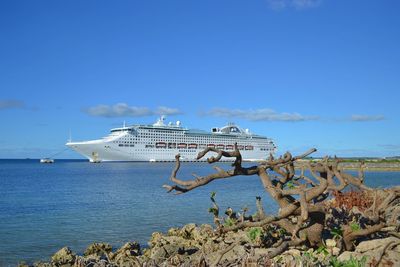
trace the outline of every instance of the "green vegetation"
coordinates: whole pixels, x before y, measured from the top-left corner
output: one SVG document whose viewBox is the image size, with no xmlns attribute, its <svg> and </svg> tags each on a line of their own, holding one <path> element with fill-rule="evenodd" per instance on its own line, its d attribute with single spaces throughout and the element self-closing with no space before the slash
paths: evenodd
<svg viewBox="0 0 400 267">
<path fill-rule="evenodd" d="M 361 228 L 360 224 L 356 222 L 351 222 L 353 223 L 350 223 L 351 230 L 354 231 L 360 230 Z"/>
<path fill-rule="evenodd" d="M 259 227 L 253 227 L 248 230 L 247 235 L 252 242 L 255 242 L 258 238 L 259 240 L 262 234 L 262 229 Z"/>
<path fill-rule="evenodd" d="M 342 237 L 343 235 L 343 230 L 340 228 L 333 228 L 331 231 L 331 233 L 333 237 L 333 239 L 338 239 Z"/>
<path fill-rule="evenodd" d="M 328 249 L 324 246 L 319 246 L 319 247 L 316 251 L 317 254 L 322 254 L 326 256 L 329 255 Z"/>
<path fill-rule="evenodd" d="M 286 187 L 289 189 L 294 189 L 295 187 L 294 183 L 290 181 L 286 183 L 285 186 Z"/>
<path fill-rule="evenodd" d="M 365 256 L 358 260 L 358 259 L 351 257 L 349 258 L 351 259 L 344 261 L 340 261 L 335 257 L 333 257 L 330 261 L 330 265 L 333 267 L 365 267 L 366 265 L 367 258 Z"/>
<path fill-rule="evenodd" d="M 236 221 L 235 223 L 235 220 L 229 217 L 224 220 L 224 225 L 225 227 L 229 227 L 235 225 Z"/>
</svg>

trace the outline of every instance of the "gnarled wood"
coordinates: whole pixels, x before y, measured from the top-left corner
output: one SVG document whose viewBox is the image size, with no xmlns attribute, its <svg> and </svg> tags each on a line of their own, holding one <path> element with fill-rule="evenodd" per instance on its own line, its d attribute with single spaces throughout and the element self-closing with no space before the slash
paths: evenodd
<svg viewBox="0 0 400 267">
<path fill-rule="evenodd" d="M 180 156 L 176 155 L 176 163 L 170 177 L 172 185 L 164 185 L 168 192 L 173 191 L 177 194 L 185 193 L 199 187 L 203 186 L 217 179 L 225 179 L 238 176 L 258 175 L 266 192 L 274 199 L 279 206 L 279 212 L 275 215 L 266 215 L 262 207 L 259 196 L 257 200 L 257 215 L 248 217 L 249 219 L 242 218 L 233 225 L 229 226 L 224 226 L 218 223 L 217 233 L 222 234 L 250 227 L 262 227 L 273 224 L 291 233 L 292 243 L 281 239 L 274 252 L 280 253 L 293 243 L 300 244 L 306 242 L 311 246 L 318 246 L 322 244 L 322 239 L 321 235 L 324 228 L 327 210 L 321 202 L 327 199 L 330 193 L 341 191 L 350 185 L 366 192 L 373 192 L 372 188 L 364 185 L 364 163 L 360 164 L 358 175 L 354 176 L 344 172 L 339 167 L 340 159 L 327 157 L 315 163 L 303 160 L 317 150 L 313 148 L 298 156 L 293 156 L 288 152 L 276 159 L 272 155 L 266 160 L 261 161 L 258 165 L 247 167 L 242 167 L 242 157 L 236 143 L 235 150 L 229 152 L 212 148 L 207 148 L 199 153 L 197 159 L 201 159 L 211 152 L 217 154 L 206 159 L 211 164 L 220 161 L 223 157 L 235 158 L 232 164 L 233 169 L 225 170 L 216 166 L 214 173 L 204 176 L 193 175 L 195 179 L 183 180 L 176 178 L 180 167 Z M 368 217 L 370 224 L 363 229 L 353 231 L 349 225 L 345 226 L 343 239 L 346 249 L 352 249 L 354 241 L 359 237 L 380 231 L 386 224 L 380 215 L 396 199 L 400 198 L 400 190 L 390 190 L 384 199 L 379 199 L 375 196 L 373 207 L 367 210 L 364 215 Z M 302 169 L 300 175 L 296 175 L 295 167 Z M 310 178 L 305 175 L 306 171 L 310 173 Z"/>
</svg>

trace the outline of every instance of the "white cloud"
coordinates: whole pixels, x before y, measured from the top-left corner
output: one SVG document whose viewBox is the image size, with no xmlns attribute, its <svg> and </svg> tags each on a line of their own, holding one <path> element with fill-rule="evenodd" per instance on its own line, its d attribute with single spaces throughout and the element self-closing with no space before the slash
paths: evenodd
<svg viewBox="0 0 400 267">
<path fill-rule="evenodd" d="M 318 6 L 321 4 L 321 0 L 267 0 L 267 2 L 270 8 L 275 10 L 279 10 L 287 8 L 304 9 L 313 8 Z"/>
<path fill-rule="evenodd" d="M 382 115 L 352 115 L 351 117 L 351 121 L 358 122 L 375 121 L 380 121 L 385 119 L 386 118 Z"/>
<path fill-rule="evenodd" d="M 253 121 L 284 121 L 291 122 L 311 120 L 316 120 L 320 119 L 316 116 L 304 116 L 298 113 L 279 113 L 271 109 L 242 110 L 238 109 L 215 108 L 203 114 L 205 115 L 222 117 L 233 118 L 239 118 L 248 120 Z"/>
<path fill-rule="evenodd" d="M 175 108 L 171 108 L 163 106 L 159 106 L 155 112 L 156 114 L 163 115 L 175 115 L 182 114 L 182 113 L 179 109 Z"/>
<path fill-rule="evenodd" d="M 12 100 L 8 99 L 10 100 L 0 100 L 0 110 L 11 109 L 13 109 L 24 108 L 25 106 L 24 102 L 17 100 Z"/>
<path fill-rule="evenodd" d="M 85 109 L 84 112 L 92 116 L 107 117 L 111 118 L 112 117 L 140 117 L 154 115 L 171 115 L 182 114 L 179 110 L 175 108 L 163 107 L 164 106 L 159 107 L 155 110 L 152 110 L 146 107 L 142 107 L 130 106 L 125 103 L 118 103 L 114 105 L 99 105 Z"/>
</svg>

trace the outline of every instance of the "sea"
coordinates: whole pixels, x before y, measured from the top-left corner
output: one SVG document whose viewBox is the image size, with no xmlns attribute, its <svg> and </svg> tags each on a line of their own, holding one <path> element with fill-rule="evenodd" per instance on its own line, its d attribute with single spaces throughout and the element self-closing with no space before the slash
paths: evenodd
<svg viewBox="0 0 400 267">
<path fill-rule="evenodd" d="M 165 232 L 172 227 L 180 227 L 188 223 L 212 223 L 212 216 L 207 209 L 211 207 L 210 194 L 216 192 L 216 200 L 222 211 L 229 207 L 237 211 L 247 208 L 250 215 L 256 212 L 255 203 L 257 196 L 261 196 L 267 213 L 276 213 L 277 206 L 263 189 L 261 182 L 257 176 L 242 176 L 218 180 L 184 194 L 176 195 L 167 192 L 162 186 L 170 183 L 169 179 L 175 163 L 141 163 L 137 162 L 105 163 L 94 164 L 83 160 L 58 160 L 53 164 L 40 164 L 38 160 L 4 160 L 0 161 L 0 266 L 15 266 L 22 261 L 32 263 L 41 260 L 50 260 L 51 255 L 66 245 L 76 253 L 82 254 L 87 246 L 94 242 L 106 242 L 117 248 L 127 242 L 138 241 L 145 248 L 153 232 Z M 365 184 L 374 187 L 387 187 L 400 185 L 400 172 L 366 172 Z M 193 179 L 193 172 L 197 175 L 206 175 L 215 171 L 209 163 L 182 163 L 177 177 L 184 179 Z M 226 169 L 230 168 L 229 162 L 215 165 Z"/>
</svg>

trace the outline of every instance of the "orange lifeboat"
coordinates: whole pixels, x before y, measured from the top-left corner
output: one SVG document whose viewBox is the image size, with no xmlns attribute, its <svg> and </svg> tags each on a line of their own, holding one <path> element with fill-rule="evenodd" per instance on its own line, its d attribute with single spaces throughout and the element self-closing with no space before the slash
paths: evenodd
<svg viewBox="0 0 400 267">
<path fill-rule="evenodd" d="M 156 148 L 166 148 L 167 144 L 164 142 L 160 142 L 156 143 Z"/>
<path fill-rule="evenodd" d="M 177 146 L 178 149 L 183 149 L 187 148 L 187 144 L 183 143 L 179 143 Z"/>
<path fill-rule="evenodd" d="M 194 143 L 190 144 L 188 146 L 189 149 L 197 149 L 198 145 Z"/>
</svg>

